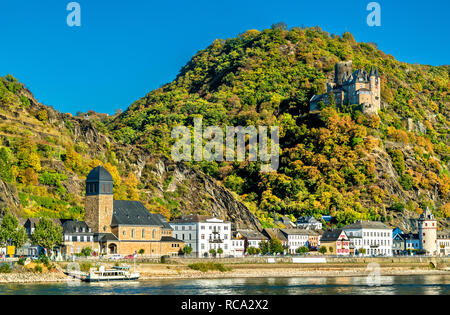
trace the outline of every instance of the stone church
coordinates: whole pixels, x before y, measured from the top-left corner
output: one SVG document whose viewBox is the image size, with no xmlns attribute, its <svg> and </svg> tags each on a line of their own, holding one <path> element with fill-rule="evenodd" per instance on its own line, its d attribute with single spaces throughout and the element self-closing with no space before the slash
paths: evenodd
<svg viewBox="0 0 450 315">
<path fill-rule="evenodd" d="M 361 105 L 361 109 L 364 114 L 373 114 L 377 115 L 381 107 L 381 99 L 380 76 L 378 70 L 372 68 L 369 74 L 364 69 L 360 69 L 353 72 L 352 65 L 352 61 L 336 63 L 335 68 L 335 73 L 334 82 L 327 82 L 327 93 L 313 96 L 310 101 L 310 112 L 318 111 L 322 102 L 325 105 L 330 103 L 330 97 L 333 95 L 337 106 L 356 104 Z"/>
<path fill-rule="evenodd" d="M 64 232 L 64 241 L 63 246 L 64 254 L 68 255 L 79 252 L 84 247 L 91 247 L 99 254 L 113 254 L 130 255 L 136 253 L 143 249 L 144 255 L 157 256 L 167 255 L 172 256 L 177 255 L 184 246 L 184 242 L 173 237 L 173 230 L 163 215 L 150 213 L 141 202 L 135 201 L 113 200 L 113 177 L 104 167 L 98 166 L 88 174 L 86 181 L 85 214 L 85 228 L 81 227 L 80 222 L 72 226 L 80 226 L 80 230 L 73 228 Z M 83 237 L 87 232 L 93 237 Z"/>
</svg>

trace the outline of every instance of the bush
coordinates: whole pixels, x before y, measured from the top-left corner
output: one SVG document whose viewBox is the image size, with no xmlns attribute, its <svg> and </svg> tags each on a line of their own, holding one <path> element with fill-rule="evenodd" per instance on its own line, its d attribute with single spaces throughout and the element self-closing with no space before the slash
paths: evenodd
<svg viewBox="0 0 450 315">
<path fill-rule="evenodd" d="M 25 264 L 25 259 L 21 258 L 20 258 L 17 263 L 19 265 L 24 266 Z"/>
<path fill-rule="evenodd" d="M 41 265 L 39 264 L 37 264 L 34 268 L 34 272 L 38 273 L 42 273 L 43 269 Z"/>
<path fill-rule="evenodd" d="M 163 255 L 165 256 L 161 256 L 161 263 L 163 263 L 163 264 L 167 262 L 167 259 L 170 257 L 167 255 Z"/>
<path fill-rule="evenodd" d="M 222 264 L 218 263 L 206 262 L 208 263 L 196 263 L 188 265 L 189 268 L 194 270 L 198 270 L 204 272 L 210 271 L 214 271 L 216 270 L 222 272 L 230 271 L 233 269 L 230 267 L 226 267 Z"/>
<path fill-rule="evenodd" d="M 6 263 L 1 265 L 0 266 L 0 273 L 11 273 L 12 269 L 10 265 Z"/>
<path fill-rule="evenodd" d="M 82 262 L 80 265 L 80 271 L 85 272 L 89 272 L 92 267 L 91 263 L 87 262 Z"/>
<path fill-rule="evenodd" d="M 45 265 L 43 266 L 49 267 L 50 265 L 50 261 L 49 257 L 45 256 L 47 255 L 41 254 L 38 261 L 43 264 Z"/>
</svg>

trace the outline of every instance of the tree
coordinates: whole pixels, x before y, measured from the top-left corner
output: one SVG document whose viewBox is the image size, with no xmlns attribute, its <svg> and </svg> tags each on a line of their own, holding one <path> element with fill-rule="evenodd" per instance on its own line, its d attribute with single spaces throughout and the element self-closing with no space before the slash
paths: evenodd
<svg viewBox="0 0 450 315">
<path fill-rule="evenodd" d="M 319 250 L 320 253 L 322 254 L 326 254 L 327 250 L 326 246 L 321 246 Z"/>
<path fill-rule="evenodd" d="M 193 248 L 189 246 L 185 246 L 183 249 L 183 253 L 187 255 L 190 255 L 193 249 L 191 249 Z"/>
<path fill-rule="evenodd" d="M 39 245 L 47 250 L 47 254 L 48 256 L 54 247 L 62 242 L 62 228 L 54 223 L 51 219 L 45 218 L 41 218 L 37 224 L 33 233 L 31 237 L 32 243 L 35 245 Z"/>
<path fill-rule="evenodd" d="M 144 249 L 140 249 L 138 252 L 139 255 L 143 255 L 145 252 L 145 250 Z"/>
<path fill-rule="evenodd" d="M 360 254 L 366 254 L 366 249 L 365 248 L 361 248 L 358 250 Z"/>
<path fill-rule="evenodd" d="M 10 245 L 14 246 L 18 248 L 22 247 L 25 243 L 27 239 L 27 235 L 25 229 L 19 225 L 19 220 L 13 214 L 7 213 L 4 217 L 1 223 L 0 228 L 0 245 L 5 246 Z"/>
<path fill-rule="evenodd" d="M 261 243 L 260 241 L 259 247 L 261 254 L 265 255 L 266 254 L 270 253 L 270 249 L 269 242 L 267 241 L 262 241 Z"/>
<path fill-rule="evenodd" d="M 328 249 L 330 253 L 333 253 L 334 251 L 334 249 L 331 245 Z"/>
<path fill-rule="evenodd" d="M 270 240 L 270 252 L 271 254 L 284 253 L 284 248 L 281 242 L 278 238 L 274 238 Z"/>
<path fill-rule="evenodd" d="M 308 247 L 304 246 L 302 246 L 296 249 L 296 251 L 297 254 L 306 254 L 308 251 L 309 253 L 309 251 Z"/>
<path fill-rule="evenodd" d="M 81 254 L 86 257 L 91 256 L 91 255 L 93 251 L 91 247 L 85 247 L 81 250 Z"/>
<path fill-rule="evenodd" d="M 212 256 L 214 257 L 216 254 L 216 253 L 215 249 L 210 249 L 209 252 L 211 255 Z"/>
<path fill-rule="evenodd" d="M 256 248 L 254 247 L 248 247 L 247 250 L 247 254 L 251 255 L 255 255 L 256 253 Z"/>
<path fill-rule="evenodd" d="M 219 255 L 220 257 L 223 253 L 223 249 L 219 247 L 217 251 L 217 252 Z"/>
</svg>

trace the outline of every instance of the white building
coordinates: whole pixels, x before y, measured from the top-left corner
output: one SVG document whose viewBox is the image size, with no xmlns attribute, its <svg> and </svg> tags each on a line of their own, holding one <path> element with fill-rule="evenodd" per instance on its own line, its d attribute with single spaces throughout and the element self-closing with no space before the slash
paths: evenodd
<svg viewBox="0 0 450 315">
<path fill-rule="evenodd" d="M 315 230 L 319 230 L 322 229 L 322 223 L 315 218 L 314 216 L 310 216 L 306 217 L 302 217 L 298 218 L 296 222 L 296 226 L 299 228 Z"/>
<path fill-rule="evenodd" d="M 373 255 L 392 256 L 392 229 L 380 222 L 368 221 L 358 221 L 350 225 L 343 227 L 343 229 L 346 233 L 351 241 L 359 243 L 353 243 L 353 248 L 350 242 L 350 248 L 355 254 L 358 253 L 360 248 L 365 248 L 365 255 Z"/>
<path fill-rule="evenodd" d="M 221 256 L 227 256 L 232 255 L 231 230 L 231 223 L 211 216 L 195 215 L 187 215 L 174 220 L 169 223 L 174 230 L 174 237 L 185 242 L 185 246 L 190 246 L 192 249 L 192 255 L 199 257 L 206 257 L 211 255 L 209 250 L 213 249 L 217 252 L 220 247 L 223 252 Z"/>
<path fill-rule="evenodd" d="M 284 234 L 287 239 L 287 249 L 289 254 L 296 254 L 296 251 L 299 247 L 308 246 L 308 242 L 309 234 L 307 230 L 303 229 L 281 229 L 281 232 Z"/>
<path fill-rule="evenodd" d="M 235 257 L 240 257 L 244 256 L 245 252 L 245 239 L 237 237 L 233 237 L 231 241 L 231 249 L 230 254 Z"/>
<path fill-rule="evenodd" d="M 236 233 L 236 237 L 238 238 L 242 238 L 245 240 L 246 244 L 245 243 L 246 249 L 249 247 L 260 248 L 260 243 L 264 241 L 268 241 L 268 238 L 261 233 L 257 231 L 253 230 L 237 230 Z"/>
<path fill-rule="evenodd" d="M 445 256 L 450 255 L 450 235 L 447 233 L 442 232 L 438 232 L 437 237 L 437 241 L 438 255 L 443 256 Z"/>
</svg>

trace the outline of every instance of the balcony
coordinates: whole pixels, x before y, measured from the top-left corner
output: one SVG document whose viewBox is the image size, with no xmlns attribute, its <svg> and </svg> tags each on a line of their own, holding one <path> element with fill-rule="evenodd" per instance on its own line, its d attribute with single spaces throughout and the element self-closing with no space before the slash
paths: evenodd
<svg viewBox="0 0 450 315">
<path fill-rule="evenodd" d="M 219 238 L 211 238 L 210 240 L 209 238 L 209 243 L 223 243 L 223 240 Z"/>
</svg>

